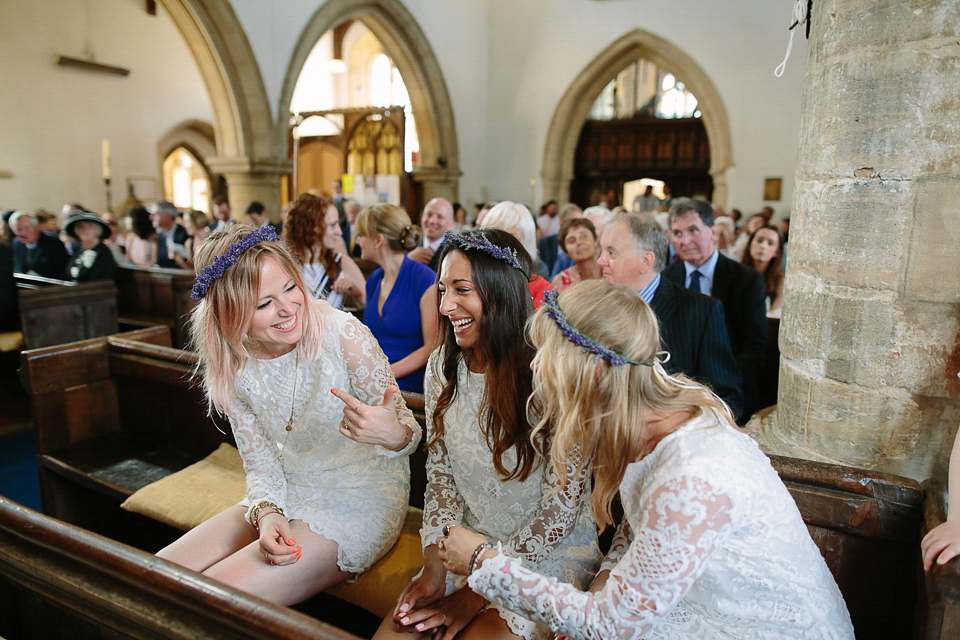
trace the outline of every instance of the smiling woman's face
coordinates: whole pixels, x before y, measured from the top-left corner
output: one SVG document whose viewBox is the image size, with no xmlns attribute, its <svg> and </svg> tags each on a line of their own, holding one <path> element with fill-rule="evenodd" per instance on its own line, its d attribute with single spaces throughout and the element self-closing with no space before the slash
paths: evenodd
<svg viewBox="0 0 960 640">
<path fill-rule="evenodd" d="M 438 286 L 438 293 L 440 297 L 440 313 L 449 319 L 453 326 L 455 340 L 462 349 L 475 347 L 478 339 L 483 309 L 483 302 L 473 281 L 471 263 L 461 251 L 453 251 L 444 258 L 441 268 Z"/>
<path fill-rule="evenodd" d="M 260 286 L 256 302 L 256 309 L 247 335 L 262 345 L 267 354 L 275 357 L 291 351 L 302 336 L 301 313 L 305 301 L 303 292 L 297 287 L 293 279 L 274 258 L 269 257 L 264 260 L 260 276 Z"/>
</svg>

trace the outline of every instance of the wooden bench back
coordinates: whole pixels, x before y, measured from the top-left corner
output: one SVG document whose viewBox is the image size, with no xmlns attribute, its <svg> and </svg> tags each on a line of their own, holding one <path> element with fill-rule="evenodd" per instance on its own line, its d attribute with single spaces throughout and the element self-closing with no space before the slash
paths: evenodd
<svg viewBox="0 0 960 640">
<path fill-rule="evenodd" d="M 117 290 L 112 282 L 104 281 L 77 283 L 17 273 L 15 277 L 18 293 L 24 349 L 33 349 L 117 333 L 118 327 L 117 304 Z"/>
<path fill-rule="evenodd" d="M 908 478 L 860 469 L 771 455 L 771 461 L 797 503 L 809 531 L 831 570 L 843 594 L 855 626 L 858 638 L 885 639 L 912 638 L 916 623 L 917 605 L 923 598 L 922 581 L 918 580 L 919 544 L 923 526 L 924 493 L 919 484 Z"/>
<path fill-rule="evenodd" d="M 0 637 L 31 639 L 62 639 L 105 637 L 160 638 L 229 638 L 259 640 L 271 638 L 330 640 L 353 640 L 357 637 L 308 616 L 249 595 L 128 546 L 40 514 L 0 497 L 0 602 L 4 603 L 4 612 L 0 619 Z"/>
<path fill-rule="evenodd" d="M 194 272 L 188 270 L 174 269 L 148 268 L 131 265 L 124 265 L 117 268 L 115 280 L 118 291 L 117 303 L 120 320 L 132 326 L 161 324 L 171 327 L 172 346 L 182 347 L 187 344 L 188 337 L 186 328 L 190 312 L 196 302 L 189 297 L 195 280 Z"/>
</svg>

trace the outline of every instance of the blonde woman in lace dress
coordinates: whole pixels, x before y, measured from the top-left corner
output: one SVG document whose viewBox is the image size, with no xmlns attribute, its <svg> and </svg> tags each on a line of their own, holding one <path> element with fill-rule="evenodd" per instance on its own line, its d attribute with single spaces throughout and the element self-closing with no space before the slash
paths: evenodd
<svg viewBox="0 0 960 640">
<path fill-rule="evenodd" d="M 409 488 L 408 455 L 420 440 L 419 427 L 398 393 L 389 364 L 368 330 L 351 316 L 305 294 L 300 268 L 269 226 L 258 229 L 243 223 L 212 234 L 194 257 L 198 275 L 193 296 L 200 299 L 191 319 L 192 336 L 201 360 L 200 376 L 213 409 L 228 415 L 246 474 L 246 496 L 241 503 L 206 521 L 160 552 L 158 556 L 279 604 L 291 605 L 365 570 L 394 543 L 405 517 Z"/>
<path fill-rule="evenodd" d="M 491 603 L 466 587 L 463 578 L 446 572 L 438 559 L 438 542 L 446 526 L 461 524 L 502 543 L 504 552 L 541 572 L 578 585 L 588 583 L 600 561 L 595 525 L 586 508 L 589 496 L 588 469 L 581 464 L 561 492 L 554 468 L 536 454 L 525 407 L 530 391 L 532 351 L 524 339 L 524 325 L 533 308 L 526 274 L 534 265 L 518 240 L 504 231 L 489 229 L 450 237 L 441 249 L 439 287 L 444 345 L 432 354 L 427 368 L 426 401 L 430 443 L 422 537 L 425 562 L 422 572 L 402 593 L 393 617 L 385 620 L 374 638 L 544 638 L 548 630 L 515 613 Z"/>
<path fill-rule="evenodd" d="M 729 410 L 710 390 L 681 376 L 668 376 L 657 359 L 660 346 L 656 317 L 635 291 L 600 279 L 584 282 L 556 297 L 550 295 L 531 323 L 531 340 L 539 347 L 534 363 L 534 397 L 544 404 L 544 415 L 560 416 L 552 427 L 551 460 L 556 471 L 574 462 L 568 452 L 578 450 L 595 465 L 592 511 L 601 527 L 611 524 L 611 501 L 619 489 L 625 515 L 601 570 L 587 593 L 521 564 L 465 527 L 453 527 L 440 555 L 445 567 L 458 574 L 469 573 L 468 585 L 478 594 L 571 638 L 668 638 L 672 640 L 735 638 L 853 640 L 852 625 L 838 587 L 806 529 L 793 499 L 756 443 L 736 428 Z M 541 421 L 534 433 L 548 425 Z"/>
</svg>

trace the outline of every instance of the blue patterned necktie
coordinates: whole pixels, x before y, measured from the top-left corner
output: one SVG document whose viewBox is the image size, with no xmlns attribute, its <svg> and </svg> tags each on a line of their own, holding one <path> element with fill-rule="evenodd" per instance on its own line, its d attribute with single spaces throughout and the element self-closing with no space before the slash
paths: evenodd
<svg viewBox="0 0 960 640">
<path fill-rule="evenodd" d="M 690 275 L 690 283 L 688 288 L 694 290 L 699 293 L 703 293 L 702 292 L 700 284 L 701 274 L 698 270 L 693 270 Z"/>
</svg>

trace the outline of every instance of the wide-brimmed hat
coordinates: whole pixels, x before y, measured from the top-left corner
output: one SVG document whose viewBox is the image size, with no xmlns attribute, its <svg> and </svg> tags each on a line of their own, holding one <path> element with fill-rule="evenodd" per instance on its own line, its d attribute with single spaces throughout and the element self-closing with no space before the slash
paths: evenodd
<svg viewBox="0 0 960 640">
<path fill-rule="evenodd" d="M 64 225 L 63 229 L 66 234 L 71 237 L 80 240 L 74 231 L 76 224 L 83 221 L 88 221 L 98 224 L 101 228 L 100 239 L 107 238 L 111 235 L 112 231 L 109 225 L 97 215 L 93 213 L 76 210 L 74 210 L 68 216 Z"/>
</svg>

